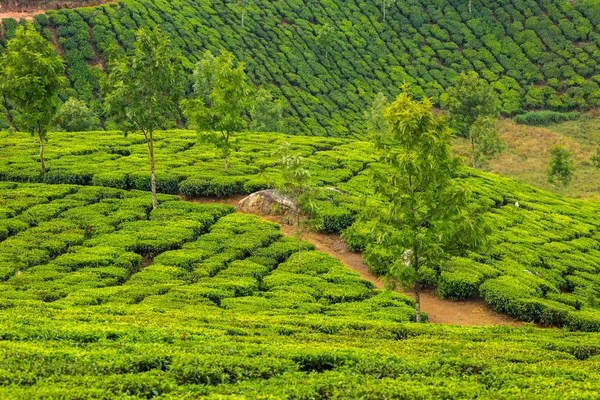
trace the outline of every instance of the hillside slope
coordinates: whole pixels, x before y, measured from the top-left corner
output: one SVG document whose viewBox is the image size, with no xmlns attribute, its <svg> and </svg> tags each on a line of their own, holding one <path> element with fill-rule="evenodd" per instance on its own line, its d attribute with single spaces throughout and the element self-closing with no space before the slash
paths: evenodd
<svg viewBox="0 0 600 400">
<path fill-rule="evenodd" d="M 551 150 L 554 145 L 561 144 L 571 151 L 575 165 L 575 169 L 572 182 L 559 193 L 567 197 L 594 200 L 600 199 L 600 169 L 594 164 L 593 159 L 597 152 L 600 130 L 599 126 L 600 115 L 595 112 L 590 112 L 581 115 L 578 120 L 558 123 L 546 127 L 519 125 L 508 119 L 500 119 L 497 124 L 501 138 L 506 142 L 506 147 L 503 152 L 497 154 L 487 161 L 484 167 L 486 171 L 516 179 L 535 187 L 550 191 L 557 191 L 556 187 L 548 182 L 547 173 L 551 156 Z M 470 153 L 470 144 L 467 139 L 455 138 L 453 143 L 456 153 L 467 157 Z"/>
<path fill-rule="evenodd" d="M 289 104 L 287 130 L 291 133 L 338 136 L 364 133 L 363 113 L 379 90 L 394 96 L 402 82 L 413 82 L 436 101 L 458 72 L 474 70 L 491 83 L 499 94 L 504 112 L 510 114 L 522 109 L 547 107 L 559 110 L 590 107 L 599 104 L 600 38 L 597 27 L 600 22 L 599 7 L 588 1 L 536 0 L 474 1 L 471 14 L 465 0 L 427 1 L 410 0 L 392 3 L 383 22 L 379 1 L 331 0 L 326 1 L 258 0 L 246 3 L 245 28 L 241 28 L 241 10 L 234 2 L 201 0 L 124 0 L 119 2 L 94 8 L 52 11 L 35 19 L 47 37 L 57 43 L 65 57 L 73 90 L 70 94 L 92 102 L 98 96 L 98 81 L 110 47 L 116 44 L 127 50 L 132 48 L 135 29 L 159 24 L 171 35 L 175 44 L 193 64 L 207 48 L 214 52 L 220 49 L 230 50 L 243 61 L 256 84 L 266 86 Z M 317 39 L 319 30 L 326 22 L 335 28 L 336 37 L 326 49 Z M 16 21 L 3 20 L 4 41 L 14 35 Z"/>
<path fill-rule="evenodd" d="M 161 207 L 152 211 L 149 193 L 90 186 L 0 183 L 0 225 L 9 228 L 0 233 L 0 399 L 42 398 L 46 399 L 119 398 L 148 399 L 232 398 L 357 399 L 363 398 L 542 399 L 593 398 L 600 390 L 600 335 L 549 329 L 497 327 L 482 328 L 407 323 L 414 315 L 413 300 L 402 294 L 377 290 L 331 257 L 306 247 L 299 267 L 296 241 L 283 238 L 277 225 L 249 215 L 235 214 L 231 206 L 189 204 L 174 196 L 160 195 Z"/>
<path fill-rule="evenodd" d="M 575 330 L 600 331 L 600 203 L 569 199 L 496 175 L 466 169 L 463 173 L 464 182 L 487 209 L 486 217 L 493 229 L 490 239 L 490 247 L 477 254 L 467 254 L 425 274 L 428 284 L 435 287 L 443 297 L 458 300 L 480 296 L 494 309 L 522 320 L 557 326 L 565 325 Z M 273 154 L 282 142 L 291 141 L 293 151 L 304 155 L 315 186 L 340 188 L 341 192 L 325 190 L 314 203 L 320 213 L 315 225 L 323 232 L 345 232 L 345 240 L 353 250 L 364 250 L 370 228 L 368 223 L 355 222 L 364 198 L 372 205 L 379 204 L 370 182 L 370 164 L 377 158 L 369 142 L 338 138 L 290 137 L 282 134 L 248 133 L 239 135 L 239 150 L 231 156 L 229 173 L 225 173 L 222 158 L 214 145 L 199 142 L 195 132 L 179 130 L 156 133 L 156 157 L 158 190 L 164 193 L 181 193 L 189 197 L 206 196 L 225 196 L 248 193 L 275 185 L 281 174 Z M 124 137 L 117 132 L 88 132 L 84 133 L 53 133 L 47 149 L 48 175 L 40 176 L 35 145 L 26 133 L 0 133 L 0 180 L 30 182 L 91 184 L 126 189 L 149 190 L 149 174 L 147 170 L 147 149 L 140 134 Z M 387 271 L 373 271 L 381 275 Z"/>
</svg>

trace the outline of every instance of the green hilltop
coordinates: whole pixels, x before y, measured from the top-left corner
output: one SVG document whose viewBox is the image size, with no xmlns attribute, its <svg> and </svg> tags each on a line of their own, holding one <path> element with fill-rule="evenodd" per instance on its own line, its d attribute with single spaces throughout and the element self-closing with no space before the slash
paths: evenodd
<svg viewBox="0 0 600 400">
<path fill-rule="evenodd" d="M 111 48 L 116 46 L 127 51 L 132 50 L 135 29 L 160 25 L 171 37 L 175 45 L 192 65 L 207 49 L 216 52 L 221 49 L 232 51 L 246 66 L 255 84 L 268 88 L 278 97 L 286 100 L 287 132 L 314 135 L 345 136 L 365 133 L 363 113 L 379 91 L 394 97 L 404 82 L 412 83 L 439 104 L 445 90 L 461 71 L 476 71 L 495 88 L 501 101 L 503 113 L 509 115 L 525 110 L 547 108 L 561 111 L 594 107 L 600 104 L 599 74 L 600 48 L 600 12 L 595 1 L 530 0 L 474 1 L 470 13 L 467 0 L 405 1 L 388 2 L 385 21 L 381 11 L 381 1 L 330 0 L 326 1 L 263 0 L 245 1 L 245 23 L 241 28 L 242 9 L 235 2 L 200 0 L 157 1 L 143 0 L 124 0 L 97 7 L 51 11 L 35 17 L 36 24 L 46 37 L 57 44 L 66 61 L 71 88 L 64 96 L 75 96 L 90 102 L 98 112 L 101 108 L 98 100 L 99 80 Z M 3 23 L 3 42 L 14 34 L 17 21 L 5 19 Z M 327 23 L 335 33 L 326 41 L 318 39 L 321 29 Z"/>
</svg>

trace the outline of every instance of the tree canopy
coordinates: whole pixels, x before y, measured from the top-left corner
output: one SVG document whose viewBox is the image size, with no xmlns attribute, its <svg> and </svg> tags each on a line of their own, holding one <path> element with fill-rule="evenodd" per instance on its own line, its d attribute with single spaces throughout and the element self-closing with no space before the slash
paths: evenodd
<svg viewBox="0 0 600 400">
<path fill-rule="evenodd" d="M 366 215 L 374 219 L 373 242 L 367 246 L 366 257 L 372 265 L 389 263 L 387 277 L 391 281 L 408 287 L 412 286 L 416 297 L 416 320 L 420 322 L 420 293 L 423 283 L 425 269 L 433 270 L 449 256 L 480 245 L 484 239 L 484 225 L 471 203 L 470 191 L 456 179 L 460 163 L 451 153 L 451 133 L 443 117 L 436 117 L 432 111 L 432 104 L 428 98 L 421 101 L 413 100 L 406 90 L 387 109 L 385 114 L 390 128 L 381 135 L 374 136 L 374 144 L 379 153 L 379 167 L 374 168 L 373 179 L 376 194 L 385 200 L 385 208 L 372 208 Z M 389 256 L 381 258 L 382 251 Z"/>
<path fill-rule="evenodd" d="M 207 138 L 212 141 L 222 150 L 225 161 L 225 171 L 229 166 L 229 157 L 233 144 L 232 135 L 247 128 L 248 123 L 245 117 L 250 105 L 249 97 L 251 92 L 247 76 L 244 70 L 244 63 L 239 63 L 234 67 L 233 54 L 229 52 L 222 52 L 217 58 L 208 50 L 202 59 L 197 63 L 194 75 L 194 89 L 195 97 L 182 101 L 182 107 L 185 115 L 195 128 L 201 131 L 206 130 L 215 132 Z"/>
</svg>

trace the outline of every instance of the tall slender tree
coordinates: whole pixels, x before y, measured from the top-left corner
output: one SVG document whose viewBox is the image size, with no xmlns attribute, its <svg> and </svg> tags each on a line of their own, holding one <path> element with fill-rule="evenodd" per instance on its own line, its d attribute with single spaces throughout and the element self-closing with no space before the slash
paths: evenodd
<svg viewBox="0 0 600 400">
<path fill-rule="evenodd" d="M 239 63 L 234 68 L 232 52 L 222 52 L 217 58 L 208 50 L 202 60 L 198 62 L 194 75 L 195 82 L 194 87 L 196 97 L 182 101 L 182 107 L 185 115 L 195 128 L 201 131 L 206 130 L 216 133 L 205 135 L 207 139 L 213 142 L 222 150 L 225 163 L 225 171 L 229 170 L 229 158 L 233 145 L 234 133 L 246 129 L 248 124 L 245 117 L 250 105 L 250 87 L 247 76 L 244 70 L 244 63 Z"/>
<path fill-rule="evenodd" d="M 415 101 L 404 91 L 385 112 L 390 128 L 382 135 L 375 136 L 374 143 L 380 154 L 379 167 L 375 167 L 373 178 L 376 193 L 384 199 L 384 208 L 372 208 L 367 215 L 375 219 L 373 235 L 374 241 L 367 246 L 366 256 L 369 263 L 382 270 L 388 270 L 387 278 L 391 281 L 413 289 L 416 302 L 416 321 L 421 322 L 420 299 L 424 267 L 436 268 L 449 255 L 459 253 L 467 248 L 479 246 L 485 237 L 481 217 L 471 212 L 469 191 L 455 179 L 459 162 L 451 153 L 451 133 L 442 117 L 437 117 L 433 114 L 431 100 Z M 378 256 L 382 246 L 395 262 L 391 264 Z"/>
<path fill-rule="evenodd" d="M 150 32 L 143 29 L 137 30 L 134 51 L 131 56 L 123 55 L 110 61 L 108 65 L 109 73 L 103 85 L 103 89 L 105 97 L 105 112 L 108 117 L 117 122 L 125 135 L 131 132 L 142 132 L 148 147 L 150 166 L 150 176 L 153 208 L 157 208 L 154 142 L 154 132 L 170 122 L 176 121 L 179 115 L 178 102 L 183 90 L 182 82 L 180 57 L 172 50 L 169 38 L 157 27 Z"/>
<path fill-rule="evenodd" d="M 0 60 L 0 91 L 17 113 L 13 121 L 17 128 L 37 136 L 39 140 L 39 154 L 42 174 L 46 173 L 44 154 L 44 143 L 47 139 L 48 131 L 60 106 L 59 92 L 66 84 L 63 59 L 56 53 L 54 46 L 40 35 L 32 24 L 28 22 L 27 26 L 20 26 L 17 30 L 14 38 L 9 41 Z"/>
<path fill-rule="evenodd" d="M 298 250 L 298 264 L 301 269 L 302 251 L 302 241 L 305 231 L 305 223 L 307 222 L 302 220 L 302 209 L 308 209 L 312 214 L 315 208 L 313 204 L 314 202 L 315 191 L 311 184 L 311 176 L 309 171 L 304 166 L 304 159 L 298 155 L 290 154 L 290 143 L 284 143 L 277 152 L 279 159 L 279 165 L 281 166 L 282 178 L 277 190 L 290 199 L 293 205 L 291 212 L 293 220 L 295 236 L 297 240 Z"/>
</svg>

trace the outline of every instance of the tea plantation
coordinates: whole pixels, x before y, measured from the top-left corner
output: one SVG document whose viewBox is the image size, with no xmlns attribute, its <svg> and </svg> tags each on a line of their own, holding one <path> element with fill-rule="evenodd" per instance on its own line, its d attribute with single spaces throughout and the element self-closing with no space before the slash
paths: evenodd
<svg viewBox="0 0 600 400">
<path fill-rule="evenodd" d="M 180 201 L 176 196 L 160 195 L 161 206 L 152 212 L 150 194 L 105 187 L 0 182 L 0 268 L 0 398 L 38 398 L 78 399 L 83 398 L 385 398 L 592 398 L 599 392 L 600 338 L 597 334 L 569 333 L 554 329 L 520 328 L 470 328 L 409 323 L 413 300 L 402 294 L 377 290 L 338 261 L 306 244 L 301 268 L 298 264 L 295 241 L 282 238 L 278 225 L 235 212 L 227 205 L 201 205 Z"/>
<path fill-rule="evenodd" d="M 57 44 L 66 62 L 71 88 L 63 97 L 75 96 L 90 102 L 96 111 L 100 111 L 99 84 L 111 47 L 116 46 L 126 51 L 132 50 L 136 28 L 160 25 L 186 58 L 190 69 L 207 48 L 216 53 L 220 48 L 232 51 L 246 66 L 255 84 L 269 89 L 287 104 L 287 132 L 314 135 L 346 136 L 365 133 L 363 112 L 380 90 L 394 98 L 403 82 L 412 82 L 437 103 L 460 71 L 475 71 L 493 86 L 499 96 L 503 113 L 510 115 L 525 110 L 545 108 L 561 111 L 599 106 L 600 14 L 595 1 L 535 0 L 515 0 L 473 1 L 471 12 L 465 0 L 434 1 L 412 0 L 388 2 L 384 21 L 380 1 L 334 0 L 323 1 L 263 0 L 244 1 L 245 24 L 241 24 L 242 9 L 236 2 L 221 0 L 124 0 L 99 7 L 54 11 L 35 17 L 38 28 Z M 13 36 L 18 22 L 6 18 L 2 23 L 2 45 Z M 319 33 L 326 24 L 334 28 L 334 35 L 326 44 L 319 41 Z"/>
<path fill-rule="evenodd" d="M 480 203 L 487 209 L 486 217 L 492 229 L 489 248 L 453 259 L 441 268 L 427 270 L 424 283 L 437 290 L 440 296 L 454 300 L 480 297 L 495 310 L 525 321 L 583 331 L 600 331 L 600 204 L 568 199 L 498 176 L 465 169 L 462 177 Z M 316 227 L 323 232 L 340 232 L 351 249 L 363 252 L 371 228 L 368 222 L 357 220 L 364 203 L 379 204 L 370 184 L 370 167 L 375 157 L 371 144 L 348 139 L 293 137 L 276 134 L 245 133 L 239 137 L 238 151 L 232 156 L 229 173 L 225 174 L 222 160 L 213 145 L 199 142 L 195 134 L 187 131 L 167 131 L 156 135 L 159 191 L 172 194 L 180 192 L 189 197 L 243 194 L 274 186 L 280 176 L 273 153 L 283 141 L 291 141 L 293 149 L 305 155 L 313 177 L 313 184 L 324 189 L 315 203 L 318 209 Z M 118 132 L 94 132 L 90 133 L 54 133 L 48 147 L 48 173 L 44 178 L 39 174 L 37 156 L 30 137 L 24 134 L 0 134 L 0 179 L 6 181 L 83 184 L 112 187 L 120 193 L 125 189 L 149 190 L 146 148 L 135 135 L 124 139 Z M 129 251 L 146 246 L 133 241 L 131 233 L 143 228 L 137 224 L 127 225 L 126 233 L 110 232 L 101 239 L 91 239 L 93 244 L 110 243 L 126 246 Z M 0 238 L 23 229 L 16 221 L 28 216 L 29 221 L 53 218 L 64 210 L 53 206 L 39 216 L 26 214 L 1 223 Z M 182 245 L 190 238 L 164 234 L 176 243 L 161 243 L 160 252 Z M 106 221 L 96 227 L 95 222 L 89 224 L 94 234 L 105 231 Z M 168 255 L 162 254 L 156 259 L 161 264 L 172 265 Z M 17 246 L 13 252 L 19 257 L 29 257 Z M 186 261 L 182 253 L 180 263 L 194 264 L 196 259 Z M 158 254 L 154 248 L 146 254 L 138 250 L 142 256 Z M 6 266 L 7 277 L 15 271 L 11 266 Z M 379 269 L 372 271 L 383 276 L 387 271 Z M 36 253 L 33 259 L 48 261 Z M 169 202 L 156 213 L 176 203 Z M 68 247 L 66 243 L 60 242 L 59 248 Z M 76 216 L 87 215 L 87 211 L 82 211 Z M 216 272 L 209 268 L 208 276 Z M 57 297 L 52 290 L 48 296 Z"/>
</svg>

